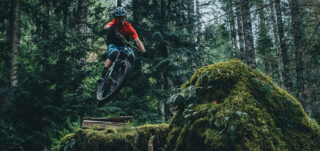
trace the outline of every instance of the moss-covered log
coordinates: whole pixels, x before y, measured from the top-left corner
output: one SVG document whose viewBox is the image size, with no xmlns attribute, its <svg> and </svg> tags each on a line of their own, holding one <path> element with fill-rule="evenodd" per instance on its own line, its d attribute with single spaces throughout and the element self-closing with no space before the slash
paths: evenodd
<svg viewBox="0 0 320 151">
<path fill-rule="evenodd" d="M 166 138 L 169 130 L 168 128 L 168 124 L 160 124 L 158 125 L 146 125 L 134 128 L 125 128 L 115 129 L 107 129 L 103 131 L 99 131 L 91 129 L 79 129 L 76 133 L 70 134 L 64 137 L 60 142 L 53 150 L 54 151 L 64 150 L 79 151 L 148 151 L 148 145 L 152 147 L 154 151 L 163 150 L 164 146 L 166 142 Z M 152 144 L 149 143 L 152 142 Z"/>
<path fill-rule="evenodd" d="M 320 129 L 318 125 L 306 115 L 300 103 L 293 97 L 285 91 L 280 88 L 261 72 L 252 69 L 236 60 L 220 63 L 200 68 L 182 87 L 182 91 L 174 97 L 173 101 L 179 107 L 172 121 L 165 150 L 172 151 L 201 151 L 252 150 L 266 150 L 270 151 L 275 150 L 320 150 Z"/>
</svg>

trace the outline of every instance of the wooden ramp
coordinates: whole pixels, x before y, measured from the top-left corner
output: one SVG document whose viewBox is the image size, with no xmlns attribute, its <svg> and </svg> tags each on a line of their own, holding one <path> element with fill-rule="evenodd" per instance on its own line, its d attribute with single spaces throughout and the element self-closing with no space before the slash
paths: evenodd
<svg viewBox="0 0 320 151">
<path fill-rule="evenodd" d="M 82 122 L 82 128 L 85 129 L 86 129 L 94 127 L 99 128 L 97 129 L 102 130 L 108 128 L 119 128 L 124 125 L 128 122 L 132 120 L 134 118 L 131 116 L 120 116 L 118 117 L 107 118 L 103 117 L 85 117 Z"/>
</svg>

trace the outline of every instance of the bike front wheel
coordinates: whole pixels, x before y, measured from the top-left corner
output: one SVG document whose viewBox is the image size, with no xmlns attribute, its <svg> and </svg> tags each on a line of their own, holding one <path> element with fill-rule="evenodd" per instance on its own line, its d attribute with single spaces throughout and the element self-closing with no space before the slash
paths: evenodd
<svg viewBox="0 0 320 151">
<path fill-rule="evenodd" d="M 97 92 L 97 100 L 100 102 L 105 101 L 103 100 L 109 99 L 115 95 L 117 91 L 119 91 L 126 76 L 131 66 L 130 62 L 126 60 L 121 60 L 120 62 L 116 64 L 114 69 L 111 74 L 108 75 L 110 76 L 106 76 L 99 84 Z"/>
</svg>

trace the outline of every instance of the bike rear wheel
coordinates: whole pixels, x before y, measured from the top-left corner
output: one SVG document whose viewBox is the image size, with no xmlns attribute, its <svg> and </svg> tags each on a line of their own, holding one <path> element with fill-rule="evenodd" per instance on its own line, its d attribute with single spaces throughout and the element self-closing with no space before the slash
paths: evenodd
<svg viewBox="0 0 320 151">
<path fill-rule="evenodd" d="M 110 76 L 106 76 L 99 84 L 97 92 L 97 100 L 100 102 L 105 101 L 103 100 L 109 99 L 115 95 L 117 91 L 119 91 L 126 76 L 131 66 L 130 62 L 126 60 L 121 60 L 120 62 L 115 65 L 115 67 Z"/>
</svg>

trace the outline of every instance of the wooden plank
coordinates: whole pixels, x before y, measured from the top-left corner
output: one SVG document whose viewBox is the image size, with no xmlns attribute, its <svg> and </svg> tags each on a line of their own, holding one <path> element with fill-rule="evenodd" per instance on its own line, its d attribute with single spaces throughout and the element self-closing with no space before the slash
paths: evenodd
<svg viewBox="0 0 320 151">
<path fill-rule="evenodd" d="M 94 127 L 99 128 L 97 129 L 102 130 L 108 128 L 108 127 L 113 128 L 119 128 L 124 125 L 126 124 L 122 122 L 113 122 L 103 121 L 87 120 L 83 120 L 82 124 L 82 128 L 86 129 Z"/>
<path fill-rule="evenodd" d="M 110 118 L 102 117 L 84 117 L 84 120 L 89 120 L 98 121 L 102 121 L 117 122 L 127 122 L 133 119 L 133 117 L 131 116 L 120 116 L 116 117 L 112 117 Z"/>
</svg>

